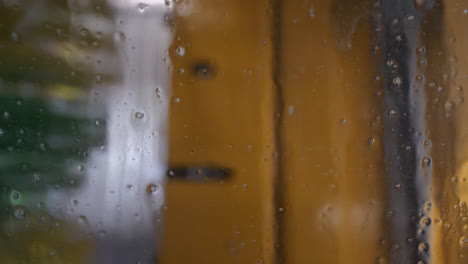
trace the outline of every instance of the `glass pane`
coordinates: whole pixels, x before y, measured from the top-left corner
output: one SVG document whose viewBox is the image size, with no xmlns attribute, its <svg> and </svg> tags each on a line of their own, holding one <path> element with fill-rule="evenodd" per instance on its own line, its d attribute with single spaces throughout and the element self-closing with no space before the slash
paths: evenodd
<svg viewBox="0 0 468 264">
<path fill-rule="evenodd" d="M 468 246 L 466 121 L 468 111 L 463 98 L 467 80 L 466 31 L 464 24 L 468 18 L 468 2 L 456 0 L 271 0 L 242 1 L 192 0 L 0 0 L 0 263 L 201 263 L 299 264 L 304 263 L 411 263 L 426 264 L 467 263 Z"/>
</svg>

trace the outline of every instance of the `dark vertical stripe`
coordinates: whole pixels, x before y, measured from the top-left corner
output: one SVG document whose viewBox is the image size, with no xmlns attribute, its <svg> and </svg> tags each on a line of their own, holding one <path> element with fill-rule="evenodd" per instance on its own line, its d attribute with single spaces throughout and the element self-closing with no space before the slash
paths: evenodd
<svg viewBox="0 0 468 264">
<path fill-rule="evenodd" d="M 415 134 L 418 127 L 418 119 L 423 118 L 420 114 L 424 112 L 423 105 L 418 105 L 412 90 L 413 78 L 416 65 L 414 55 L 417 42 L 420 19 L 420 15 L 412 0 L 383 0 L 381 6 L 381 35 L 383 87 L 385 99 L 384 128 L 384 147 L 389 200 L 388 217 L 391 229 L 390 233 L 392 246 L 389 256 L 389 263 L 395 264 L 412 263 L 417 263 L 419 259 L 418 246 L 422 242 L 416 235 L 418 224 L 418 190 L 416 183 L 419 164 L 417 154 L 417 140 Z"/>
<path fill-rule="evenodd" d="M 274 174 L 274 208 L 284 208 L 284 199 L 283 195 L 284 189 L 282 185 L 283 165 L 284 160 L 282 142 L 282 129 L 284 109 L 284 97 L 280 77 L 281 79 L 281 68 L 282 62 L 281 58 L 282 52 L 282 47 L 281 43 L 282 39 L 282 12 L 284 12 L 282 0 L 272 0 L 272 23 L 271 27 L 272 33 L 272 74 L 274 89 L 274 106 L 273 113 L 275 114 L 274 127 L 274 142 L 276 155 L 274 155 Z M 282 218 L 282 215 L 279 211 L 275 210 L 276 229 L 275 248 L 275 263 L 278 264 L 283 262 L 284 247 L 283 243 L 284 239 L 284 222 Z"/>
</svg>

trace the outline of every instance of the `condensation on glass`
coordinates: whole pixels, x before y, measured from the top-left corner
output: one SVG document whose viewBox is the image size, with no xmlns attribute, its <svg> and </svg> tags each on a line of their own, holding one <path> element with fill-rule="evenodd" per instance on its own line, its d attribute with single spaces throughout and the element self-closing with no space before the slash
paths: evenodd
<svg viewBox="0 0 468 264">
<path fill-rule="evenodd" d="M 0 0 L 0 263 L 163 263 L 225 263 L 290 264 L 313 263 L 412 263 L 425 264 L 468 263 L 467 109 L 463 98 L 468 79 L 467 42 L 468 2 L 463 0 L 269 0 L 241 1 L 193 0 Z"/>
</svg>

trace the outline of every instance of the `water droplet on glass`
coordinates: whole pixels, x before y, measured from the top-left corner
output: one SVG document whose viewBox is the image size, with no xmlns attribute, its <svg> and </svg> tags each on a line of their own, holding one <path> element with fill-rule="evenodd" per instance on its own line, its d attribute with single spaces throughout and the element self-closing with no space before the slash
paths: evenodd
<svg viewBox="0 0 468 264">
<path fill-rule="evenodd" d="M 98 234 L 99 237 L 101 238 L 105 237 L 106 233 L 105 231 L 99 231 Z"/>
<path fill-rule="evenodd" d="M 145 3 L 138 3 L 137 6 L 139 12 L 142 13 L 146 11 L 149 7 L 149 5 Z"/>
<path fill-rule="evenodd" d="M 80 30 L 80 35 L 84 37 L 86 37 L 88 35 L 88 31 L 87 30 L 83 28 L 83 29 Z"/>
<path fill-rule="evenodd" d="M 310 7 L 309 9 L 308 16 L 311 17 L 315 17 L 315 11 L 313 7 Z"/>
<path fill-rule="evenodd" d="M 394 60 L 389 60 L 386 62 L 386 66 L 390 68 L 398 68 L 398 65 L 396 61 Z"/>
<path fill-rule="evenodd" d="M 14 214 L 15 218 L 20 219 L 20 220 L 25 218 L 26 217 L 26 213 L 24 209 L 20 208 L 17 208 L 14 210 Z"/>
<path fill-rule="evenodd" d="M 96 120 L 95 122 L 95 126 L 100 127 L 102 124 L 103 123 L 99 120 Z"/>
<path fill-rule="evenodd" d="M 468 246 L 468 238 L 465 236 L 461 236 L 459 239 L 459 244 L 461 247 L 465 247 Z"/>
<path fill-rule="evenodd" d="M 12 198 L 15 200 L 18 200 L 20 197 L 20 193 L 16 191 L 15 190 L 12 194 Z"/>
<path fill-rule="evenodd" d="M 138 119 L 142 119 L 144 116 L 145 115 L 141 112 L 136 112 L 134 115 L 135 118 Z"/>
<path fill-rule="evenodd" d="M 152 194 L 156 194 L 157 190 L 158 190 L 158 186 L 154 184 L 150 184 L 149 186 L 148 184 L 147 191 L 148 193 Z"/>
<path fill-rule="evenodd" d="M 40 180 L 40 174 L 36 173 L 35 172 L 32 176 L 32 180 L 34 183 L 38 183 Z"/>
<path fill-rule="evenodd" d="M 425 0 L 414 0 L 414 5 L 415 3 L 416 7 L 422 7 L 424 4 Z"/>
<path fill-rule="evenodd" d="M 396 116 L 397 115 L 397 111 L 394 109 L 390 109 L 388 112 L 388 114 L 392 117 Z"/>
<path fill-rule="evenodd" d="M 427 157 L 425 157 L 422 159 L 422 163 L 423 167 L 427 167 L 430 166 L 431 162 L 431 159 Z"/>
<path fill-rule="evenodd" d="M 453 101 L 449 100 L 447 100 L 444 105 L 444 106 L 446 110 L 446 111 L 450 111 L 454 109 L 455 107 L 455 103 Z"/>
<path fill-rule="evenodd" d="M 426 243 L 420 243 L 418 246 L 419 251 L 424 252 L 425 252 L 429 249 L 429 245 Z"/>
<path fill-rule="evenodd" d="M 176 50 L 176 54 L 178 54 L 180 56 L 184 56 L 185 54 L 185 48 L 181 46 L 177 46 L 179 47 L 176 47 L 175 52 Z"/>
<path fill-rule="evenodd" d="M 178 103 L 180 102 L 180 98 L 176 97 L 175 99 L 174 97 L 174 102 L 177 103 Z"/>
<path fill-rule="evenodd" d="M 377 264 L 381 264 L 385 263 L 385 260 L 382 258 L 377 258 L 376 261 Z"/>
<path fill-rule="evenodd" d="M 17 41 L 19 40 L 19 34 L 17 32 L 13 32 L 12 34 L 11 32 L 11 39 L 16 42 Z"/>
<path fill-rule="evenodd" d="M 3 136 L 4 134 L 4 130 L 2 129 L 0 129 L 0 136 Z"/>
<path fill-rule="evenodd" d="M 422 219 L 421 217 L 420 224 L 424 226 L 429 226 L 431 222 L 431 219 L 427 217 L 423 217 Z"/>
<path fill-rule="evenodd" d="M 288 108 L 288 113 L 289 115 L 293 115 L 295 111 L 295 109 L 293 105 L 290 105 Z"/>
<path fill-rule="evenodd" d="M 114 35 L 114 40 L 119 42 L 124 40 L 125 38 L 125 37 L 124 33 L 120 32 L 115 32 Z"/>
<path fill-rule="evenodd" d="M 79 224 L 80 223 L 83 224 L 87 222 L 87 218 L 85 216 L 81 215 L 80 215 L 77 220 Z"/>
<path fill-rule="evenodd" d="M 252 151 L 252 148 L 253 146 L 249 144 L 247 147 L 247 151 L 250 152 Z"/>
<path fill-rule="evenodd" d="M 397 86 L 400 86 L 402 83 L 402 81 L 400 77 L 394 77 L 392 81 L 393 84 Z"/>
</svg>

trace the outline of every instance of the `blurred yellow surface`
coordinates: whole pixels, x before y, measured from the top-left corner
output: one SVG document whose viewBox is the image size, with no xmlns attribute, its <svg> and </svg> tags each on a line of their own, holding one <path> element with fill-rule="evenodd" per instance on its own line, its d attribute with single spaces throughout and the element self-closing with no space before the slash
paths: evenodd
<svg viewBox="0 0 468 264">
<path fill-rule="evenodd" d="M 174 70 L 170 120 L 170 165 L 204 166 L 213 164 L 233 169 L 233 177 L 224 181 L 195 182 L 168 181 L 163 244 L 161 263 L 386 263 L 390 252 L 399 248 L 390 239 L 387 192 L 391 187 L 385 179 L 383 140 L 384 93 L 382 87 L 381 56 L 372 54 L 374 39 L 371 1 L 242 1 L 186 0 L 175 4 L 175 40 L 170 52 Z M 429 151 L 433 164 L 428 192 L 432 206 L 429 242 L 431 249 L 431 263 L 466 263 L 466 247 L 462 237 L 467 236 L 466 195 L 466 127 L 464 119 L 468 113 L 463 103 L 463 87 L 466 83 L 466 31 L 461 22 L 468 18 L 458 0 L 450 0 L 430 14 L 419 31 L 421 44 L 428 50 L 426 57 L 432 64 L 420 71 L 428 80 L 445 85 L 445 90 L 428 89 L 425 109 L 426 135 L 433 142 Z M 206 73 L 201 75 L 195 69 L 200 64 L 209 66 Z M 455 111 L 447 110 L 447 99 L 456 102 Z M 182 46 L 185 53 L 181 56 L 177 53 Z"/>
</svg>

